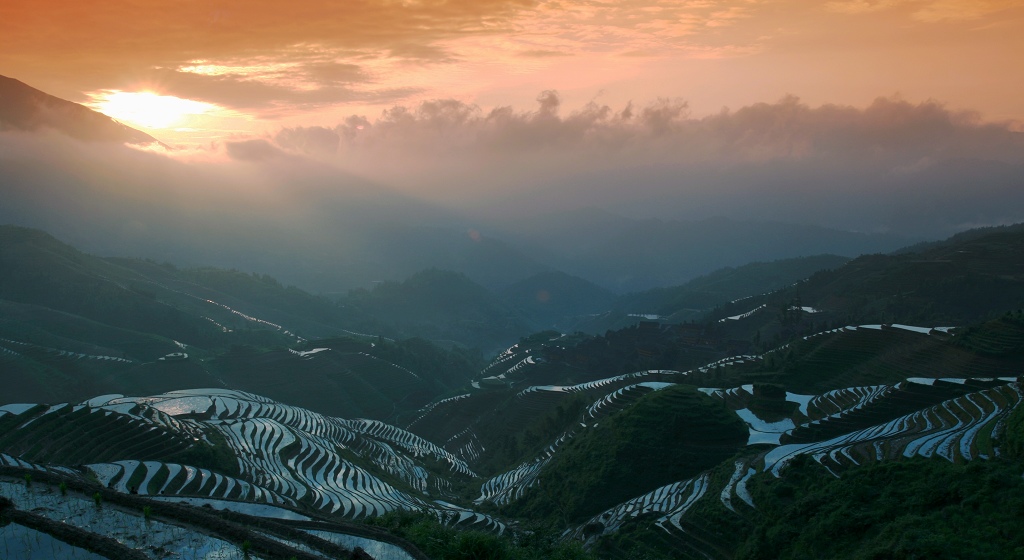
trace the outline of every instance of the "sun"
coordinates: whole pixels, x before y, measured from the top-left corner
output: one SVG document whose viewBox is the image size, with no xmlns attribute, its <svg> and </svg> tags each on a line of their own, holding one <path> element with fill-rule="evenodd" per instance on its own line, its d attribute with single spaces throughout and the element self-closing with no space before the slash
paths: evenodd
<svg viewBox="0 0 1024 560">
<path fill-rule="evenodd" d="M 89 104 L 99 111 L 116 120 L 152 129 L 166 128 L 179 124 L 189 116 L 205 114 L 218 108 L 213 104 L 170 96 L 160 95 L 149 91 L 129 92 L 114 90 L 109 90 L 92 95 L 94 101 Z"/>
</svg>

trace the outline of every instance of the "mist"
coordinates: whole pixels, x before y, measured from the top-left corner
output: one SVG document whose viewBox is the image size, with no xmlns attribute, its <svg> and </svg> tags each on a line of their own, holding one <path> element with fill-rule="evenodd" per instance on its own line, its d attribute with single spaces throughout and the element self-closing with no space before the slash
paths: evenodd
<svg viewBox="0 0 1024 560">
<path fill-rule="evenodd" d="M 1017 122 L 987 123 L 975 112 L 950 110 L 938 102 L 913 103 L 897 98 L 878 98 L 865 108 L 830 105 L 813 108 L 792 97 L 701 118 L 691 118 L 685 101 L 665 98 L 642 106 L 631 104 L 619 110 L 595 103 L 563 115 L 558 94 L 550 91 L 540 94 L 536 110 L 520 112 L 505 106 L 488 111 L 453 100 L 427 102 L 415 107 L 395 107 L 374 120 L 354 116 L 336 126 L 283 129 L 272 138 L 277 145 L 386 182 L 412 194 L 494 218 L 505 216 L 515 220 L 539 210 L 569 210 L 587 205 L 636 218 L 699 220 L 710 216 L 806 223 L 849 230 L 931 237 L 945 235 L 971 225 L 1005 223 L 1022 219 L 1007 202 L 1021 202 L 1024 171 L 1024 137 Z"/>
<path fill-rule="evenodd" d="M 578 111 L 564 112 L 556 92 L 543 92 L 531 111 L 503 107 L 487 110 L 450 99 L 392 108 L 375 118 L 352 116 L 332 126 L 282 128 L 272 134 L 171 151 L 74 140 L 53 131 L 0 132 L 0 222 L 41 228 L 82 249 L 104 255 L 143 257 L 187 266 L 210 265 L 267 273 L 316 292 L 332 292 L 404 277 L 428 267 L 457 270 L 488 286 L 504 286 L 542 270 L 561 269 L 620 292 L 680 282 L 718 267 L 817 253 L 855 254 L 891 250 L 916 241 L 939 238 L 967 228 L 1024 221 L 1024 139 L 1018 123 L 988 123 L 972 112 L 951 110 L 938 103 L 882 98 L 862 109 L 830 105 L 812 108 L 792 97 L 699 118 L 690 117 L 686 102 L 667 98 L 617 109 L 593 103 Z"/>
</svg>

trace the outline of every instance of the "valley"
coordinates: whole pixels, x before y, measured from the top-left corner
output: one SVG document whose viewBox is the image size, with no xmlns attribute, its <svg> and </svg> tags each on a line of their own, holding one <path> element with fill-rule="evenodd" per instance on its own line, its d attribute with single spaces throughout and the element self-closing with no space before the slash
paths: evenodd
<svg viewBox="0 0 1024 560">
<path fill-rule="evenodd" d="M 425 339 L 401 339 L 374 333 L 351 306 L 282 286 L 269 278 L 217 270 L 183 270 L 144 261 L 91 258 L 36 232 L 8 228 L 3 257 L 25 263 L 3 281 L 2 363 L 7 404 L 0 406 L 0 474 L 13 524 L 9 540 L 33 547 L 71 547 L 66 554 L 138 554 L 148 558 L 171 558 L 196 550 L 236 557 L 328 557 L 439 558 L 454 552 L 430 544 L 440 534 L 449 547 L 482 546 L 490 557 L 753 558 L 776 546 L 794 556 L 840 553 L 829 539 L 807 537 L 784 546 L 777 540 L 825 484 L 860 493 L 859 483 L 892 469 L 905 479 L 918 471 L 972 488 L 974 476 L 1001 477 L 1021 467 L 1024 315 L 997 310 L 1020 298 L 1019 262 L 1007 256 L 1022 238 L 1018 228 L 1003 228 L 908 255 L 863 257 L 752 297 L 724 301 L 693 323 L 637 317 L 634 324 L 601 335 L 544 331 L 527 336 L 486 362 L 465 343 L 444 349 Z M 939 278 L 965 287 L 952 299 L 936 284 L 901 295 L 899 286 L 923 286 L 918 261 L 935 259 L 952 254 Z M 972 531 L 1005 522 L 985 508 L 962 521 Z M 225 532 L 199 532 L 188 511 L 198 508 Z M 955 257 L 970 253 L 970 284 L 958 284 Z M 999 499 L 1024 504 L 1019 480 Z M 108 293 L 105 306 L 69 294 Z M 858 541 L 852 552 L 887 537 L 885 532 Z M 48 270 L 44 281 L 25 282 L 34 270 Z M 47 518 L 74 528 L 55 534 Z M 910 555 L 927 544 L 902 543 Z M 878 512 L 882 529 L 896 521 Z M 887 322 L 846 323 L 870 316 Z M 912 317 L 944 322 L 907 324 Z M 902 491 L 883 481 L 882 492 Z"/>
</svg>

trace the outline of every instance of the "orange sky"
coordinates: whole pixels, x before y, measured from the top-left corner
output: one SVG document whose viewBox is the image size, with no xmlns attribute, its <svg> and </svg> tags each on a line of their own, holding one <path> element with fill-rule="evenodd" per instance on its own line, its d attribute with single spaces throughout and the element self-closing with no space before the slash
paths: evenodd
<svg viewBox="0 0 1024 560">
<path fill-rule="evenodd" d="M 284 125 L 335 125 L 354 113 L 374 118 L 386 108 L 448 98 L 485 107 L 533 108 L 541 91 L 557 90 L 569 111 L 593 100 L 616 107 L 666 98 L 686 100 L 694 116 L 795 95 L 811 105 L 830 103 L 868 106 L 876 97 L 898 95 L 913 101 L 938 100 L 954 108 L 977 110 L 987 120 L 1024 120 L 1024 0 L 841 0 L 818 2 L 783 0 L 626 0 L 617 2 L 564 0 L 304 0 L 286 3 L 251 0 L 191 0 L 172 2 L 128 0 L 4 0 L 0 5 L 0 72 L 60 97 L 98 105 L 113 92 L 148 91 L 198 103 L 177 107 L 182 117 L 134 124 L 169 142 L 197 142 L 237 135 L 272 133 Z"/>
</svg>

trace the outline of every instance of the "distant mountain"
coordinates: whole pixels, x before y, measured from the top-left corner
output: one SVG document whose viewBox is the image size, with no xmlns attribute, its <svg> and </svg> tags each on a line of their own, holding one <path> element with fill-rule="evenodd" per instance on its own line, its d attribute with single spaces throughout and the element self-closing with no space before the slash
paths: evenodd
<svg viewBox="0 0 1024 560">
<path fill-rule="evenodd" d="M 500 291 L 501 295 L 517 309 L 537 324 L 539 331 L 546 328 L 569 329 L 580 320 L 580 316 L 603 313 L 609 309 L 616 297 L 613 293 L 584 279 L 557 271 L 549 271 L 540 273 L 515 283 Z"/>
<path fill-rule="evenodd" d="M 727 267 L 696 278 L 679 286 L 653 289 L 621 296 L 614 301 L 607 312 L 579 320 L 572 325 L 572 329 L 599 335 L 609 330 L 616 330 L 644 321 L 655 320 L 672 323 L 699 321 L 711 310 L 734 300 L 762 294 L 766 292 L 783 288 L 805 279 L 817 271 L 838 267 L 847 262 L 849 258 L 833 255 L 820 255 L 809 257 L 800 257 L 769 262 L 756 262 L 736 267 Z"/>
<path fill-rule="evenodd" d="M 223 173 L 161 156 L 128 150 L 117 143 L 148 144 L 157 140 L 81 105 L 54 97 L 10 78 L 0 77 L 0 130 L 35 132 L 54 130 L 74 138 L 101 142 L 101 148 L 83 148 L 42 134 L 3 139 L 19 149 L 0 148 L 0 222 L 44 229 L 93 253 L 108 255 L 145 255 L 192 267 L 212 265 L 270 274 L 314 292 L 335 294 L 381 281 L 399 281 L 423 269 L 434 267 L 461 272 L 494 290 L 550 268 L 502 240 L 478 231 L 455 213 L 366 180 L 309 161 L 287 160 L 297 166 L 268 171 L 282 174 L 256 189 L 239 169 Z"/>
<path fill-rule="evenodd" d="M 851 232 L 804 224 L 748 221 L 719 218 L 691 221 L 647 219 L 631 219 L 601 211 L 580 211 L 539 216 L 525 224 L 518 222 L 504 226 L 505 237 L 515 241 L 538 260 L 567 273 L 582 277 L 621 293 L 681 284 L 713 270 L 750 263 L 824 254 L 854 255 L 892 251 L 916 240 L 902 236 Z"/>
<path fill-rule="evenodd" d="M 834 255 L 818 255 L 818 256 L 783 259 L 770 262 L 755 262 L 735 267 L 727 267 L 696 278 L 679 286 L 655 289 L 619 297 L 615 304 L 618 309 L 649 312 L 668 317 L 685 310 L 701 312 L 730 301 L 785 287 L 805 279 L 818 271 L 836 268 L 848 262 L 850 258 Z"/>
<path fill-rule="evenodd" d="M 104 115 L 79 104 L 64 100 L 45 93 L 12 78 L 0 76 L 0 129 L 31 130 L 52 129 L 81 140 L 141 144 L 158 143 L 158 140 L 145 133 L 122 124 Z"/>
<path fill-rule="evenodd" d="M 363 316 L 371 317 L 389 333 L 398 338 L 421 337 L 443 344 L 458 344 L 479 347 L 490 353 L 498 351 L 520 337 L 529 334 L 533 329 L 528 318 L 492 292 L 474 282 L 462 273 L 433 269 L 428 269 L 415 274 L 402 282 L 382 282 L 370 290 L 354 290 L 338 301 L 345 307 L 356 310 Z"/>
<path fill-rule="evenodd" d="M 856 317 L 874 316 L 886 322 L 909 321 L 935 321 L 962 324 L 983 319 L 990 315 L 1024 307 L 1024 227 L 990 228 L 982 232 L 952 238 L 946 243 L 920 252 L 895 255 L 870 255 L 857 258 L 842 267 L 815 275 L 804 285 L 799 286 L 799 295 L 811 305 L 826 309 L 843 310 Z"/>
<path fill-rule="evenodd" d="M 281 284 L 269 277 L 215 269 L 180 270 L 171 265 L 132 259 L 104 259 L 83 253 L 39 230 L 0 225 L 0 264 L 6 272 L 0 279 L 0 300 L 14 304 L 38 306 L 110 326 L 152 334 L 211 349 L 225 348 L 236 342 L 223 339 L 224 331 L 236 332 L 259 326 L 279 342 L 295 341 L 297 336 L 320 337 L 342 334 L 344 326 L 352 323 L 354 312 L 340 308 L 330 301 Z M 156 358 L 143 352 L 132 357 L 138 359 Z"/>
<path fill-rule="evenodd" d="M 1024 223 L 1018 224 L 975 228 L 963 231 L 944 239 L 933 241 L 922 242 L 901 248 L 893 252 L 895 254 L 905 254 L 922 253 L 933 250 L 936 250 L 983 237 L 996 232 L 1007 233 L 1021 232 L 1024 231 Z"/>
<path fill-rule="evenodd" d="M 375 264 L 383 275 L 372 280 L 392 280 L 403 279 L 427 269 L 449 270 L 463 274 L 473 281 L 491 290 L 499 291 L 530 276 L 550 270 L 549 266 L 539 262 L 532 256 L 504 240 L 478 231 L 468 226 L 464 229 L 449 225 L 427 226 L 396 226 L 381 230 L 374 237 L 369 239 L 361 257 L 364 262 Z"/>
<path fill-rule="evenodd" d="M 421 271 L 400 282 L 380 282 L 371 290 L 358 289 L 339 297 L 314 296 L 298 288 L 286 286 L 269 275 L 206 267 L 187 269 L 140 259 L 100 258 L 82 252 L 39 230 L 0 225 L 0 265 L 11 273 L 0 275 L 0 305 L 7 305 L 9 316 L 33 316 L 27 306 L 41 307 L 33 326 L 50 333 L 61 331 L 72 323 L 93 322 L 99 326 L 77 336 L 77 341 L 100 346 L 104 352 L 146 362 L 176 350 L 172 340 L 218 353 L 240 344 L 258 347 L 293 345 L 304 339 L 331 338 L 356 332 L 401 339 L 420 337 L 448 346 L 477 347 L 490 354 L 543 327 L 549 317 L 531 308 L 517 309 L 510 301 L 480 285 L 462 273 L 432 269 Z M 577 301 L 589 301 L 595 292 L 587 289 L 576 295 L 567 290 L 588 284 L 581 280 L 553 291 Z M 116 328 L 137 334 L 100 334 Z M 10 327 L 14 333 L 24 325 L 19 321 Z M 471 251 L 479 242 L 467 239 Z M 6 330 L 0 318 L 0 337 Z"/>
<path fill-rule="evenodd" d="M 960 326 L 1024 308 L 1024 230 L 1018 225 L 965 232 L 941 242 L 927 244 L 889 255 L 864 255 L 836 268 L 815 273 L 804 282 L 772 293 L 745 299 L 723 306 L 708 317 L 730 336 L 749 339 L 756 334 L 762 344 L 771 344 L 829 326 L 835 327 L 861 323 L 899 323 L 917 325 Z"/>
</svg>

